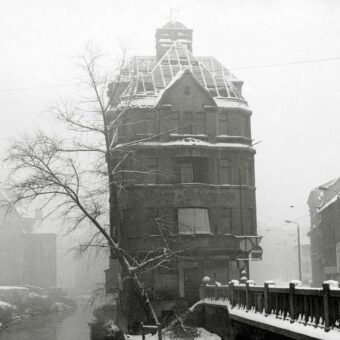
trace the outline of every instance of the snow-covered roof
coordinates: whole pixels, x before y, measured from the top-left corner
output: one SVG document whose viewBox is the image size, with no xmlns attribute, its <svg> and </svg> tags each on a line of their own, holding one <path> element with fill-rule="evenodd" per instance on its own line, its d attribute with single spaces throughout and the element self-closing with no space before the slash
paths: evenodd
<svg viewBox="0 0 340 340">
<path fill-rule="evenodd" d="M 173 21 L 175 22 L 172 21 L 168 22 L 160 28 L 165 29 L 187 29 L 186 25 L 185 27 L 181 22 Z"/>
<path fill-rule="evenodd" d="M 240 102 L 247 106 L 247 104 L 239 90 L 234 84 L 241 83 L 230 71 L 213 57 L 209 56 L 205 57 L 194 57 L 191 51 L 177 39 L 157 63 L 155 56 L 135 56 L 124 71 L 124 75 L 130 77 L 130 83 L 121 95 L 121 101 L 126 103 L 130 106 L 134 104 L 138 106 L 142 97 L 160 97 L 163 92 L 178 74 L 188 69 L 202 86 L 210 93 L 212 97 L 218 99 L 219 105 L 223 107 L 228 107 L 227 103 L 229 100 Z"/>
<path fill-rule="evenodd" d="M 311 211 L 316 212 L 314 211 L 320 212 L 334 203 L 337 199 L 340 193 L 340 177 L 337 178 L 316 187 L 310 192 L 307 202 Z"/>
<path fill-rule="evenodd" d="M 336 195 L 320 208 L 318 210 L 319 213 L 326 209 L 328 207 L 339 199 L 339 195 L 337 193 Z"/>
</svg>

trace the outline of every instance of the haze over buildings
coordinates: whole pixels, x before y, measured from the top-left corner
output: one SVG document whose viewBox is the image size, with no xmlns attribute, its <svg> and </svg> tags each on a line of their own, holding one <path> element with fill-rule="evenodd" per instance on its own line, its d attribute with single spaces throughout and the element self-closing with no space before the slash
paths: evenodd
<svg viewBox="0 0 340 340">
<path fill-rule="evenodd" d="M 340 99 L 338 95 L 340 86 L 340 61 L 329 59 L 340 57 L 340 45 L 334 43 L 340 35 L 339 17 L 340 5 L 338 1 L 208 1 L 111 1 L 86 2 L 78 0 L 64 1 L 9 1 L 1 3 L 0 20 L 2 53 L 0 67 L 0 100 L 1 104 L 0 129 L 2 141 L 23 129 L 33 129 L 38 123 L 48 128 L 49 124 L 41 114 L 59 95 L 72 95 L 78 86 L 53 86 L 77 83 L 76 70 L 73 65 L 73 56 L 81 51 L 85 42 L 91 40 L 102 46 L 112 59 L 116 57 L 119 44 L 123 41 L 131 47 L 131 54 L 150 55 L 154 50 L 154 40 L 146 40 L 144 36 L 153 36 L 155 28 L 169 20 L 170 8 L 180 9 L 177 19 L 194 29 L 194 50 L 197 55 L 214 55 L 223 64 L 228 65 L 245 83 L 243 93 L 255 113 L 252 124 L 252 134 L 255 141 L 263 141 L 255 146 L 258 151 L 256 163 L 258 233 L 275 240 L 277 232 L 266 230 L 281 229 L 283 236 L 294 232 L 294 226 L 284 226 L 284 219 L 298 219 L 305 234 L 309 226 L 308 208 L 306 202 L 310 189 L 339 175 L 340 163 L 338 155 L 339 135 L 338 131 Z M 283 66 L 276 64 L 296 62 L 302 62 Z M 247 68 L 256 64 L 264 67 Z M 325 60 L 322 62 L 308 62 L 313 60 Z"/>
</svg>

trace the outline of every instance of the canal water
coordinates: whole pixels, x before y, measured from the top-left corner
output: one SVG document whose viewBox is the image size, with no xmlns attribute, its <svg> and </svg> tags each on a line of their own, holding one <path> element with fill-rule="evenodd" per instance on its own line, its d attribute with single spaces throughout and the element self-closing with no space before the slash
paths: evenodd
<svg viewBox="0 0 340 340">
<path fill-rule="evenodd" d="M 86 300 L 81 300 L 76 302 L 78 302 L 78 306 L 75 312 L 67 316 L 52 315 L 41 318 L 34 318 L 20 323 L 20 324 L 12 326 L 0 332 L 0 339 L 3 340 L 90 340 L 90 332 L 88 324 L 91 320 L 90 308 L 86 308 Z"/>
</svg>

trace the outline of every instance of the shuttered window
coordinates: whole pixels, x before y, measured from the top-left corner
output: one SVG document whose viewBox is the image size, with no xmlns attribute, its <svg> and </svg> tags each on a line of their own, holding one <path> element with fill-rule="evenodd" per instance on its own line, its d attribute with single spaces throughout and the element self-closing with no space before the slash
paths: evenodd
<svg viewBox="0 0 340 340">
<path fill-rule="evenodd" d="M 208 213 L 208 209 L 196 208 L 183 208 L 178 210 L 178 222 L 179 234 L 210 234 L 210 226 Z"/>
</svg>

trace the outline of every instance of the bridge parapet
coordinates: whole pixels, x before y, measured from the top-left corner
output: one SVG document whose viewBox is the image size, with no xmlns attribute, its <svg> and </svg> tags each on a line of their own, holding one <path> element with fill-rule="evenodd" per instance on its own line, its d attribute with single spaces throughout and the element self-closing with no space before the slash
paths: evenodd
<svg viewBox="0 0 340 340">
<path fill-rule="evenodd" d="M 297 281 L 292 281 L 288 287 L 277 287 L 273 281 L 266 282 L 263 286 L 256 286 L 249 280 L 241 284 L 237 281 L 231 281 L 228 285 L 212 284 L 206 278 L 200 289 L 201 300 L 207 299 L 218 304 L 228 303 L 231 308 L 237 308 L 266 315 L 275 315 L 277 319 L 288 320 L 292 323 L 297 322 L 307 325 L 322 328 L 327 331 L 333 328 L 340 328 L 340 291 L 338 282 L 334 281 L 328 281 L 324 282 L 322 288 L 313 288 L 301 287 Z"/>
</svg>

